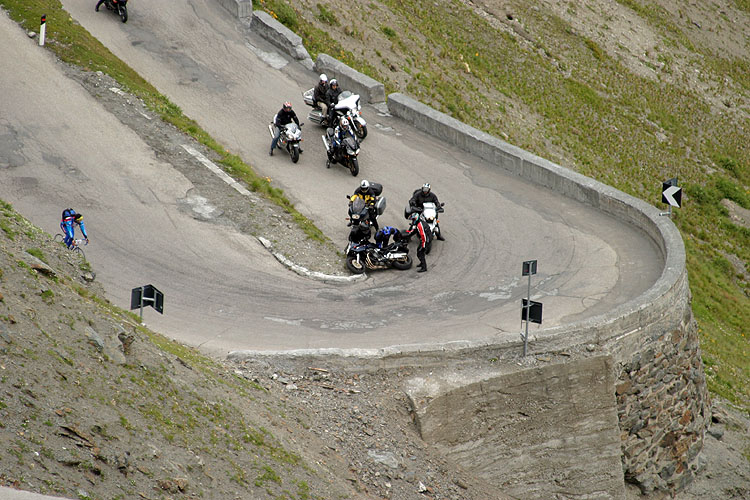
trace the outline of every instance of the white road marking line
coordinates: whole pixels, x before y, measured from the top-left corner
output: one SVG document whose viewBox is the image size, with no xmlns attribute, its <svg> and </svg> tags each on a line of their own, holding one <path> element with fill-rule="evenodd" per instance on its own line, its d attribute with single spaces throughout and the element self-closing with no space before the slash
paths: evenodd
<svg viewBox="0 0 750 500">
<path fill-rule="evenodd" d="M 251 202 L 255 203 L 256 199 L 254 195 L 237 181 L 230 176 L 215 164 L 198 151 L 191 146 L 187 145 L 182 145 L 182 148 L 219 177 L 238 192 L 241 194 L 250 198 Z"/>
</svg>

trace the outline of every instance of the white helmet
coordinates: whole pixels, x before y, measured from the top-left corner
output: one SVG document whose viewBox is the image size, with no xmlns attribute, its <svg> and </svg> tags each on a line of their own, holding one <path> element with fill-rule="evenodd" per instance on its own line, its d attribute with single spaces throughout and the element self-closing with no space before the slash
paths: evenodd
<svg viewBox="0 0 750 500">
<path fill-rule="evenodd" d="M 319 78 L 321 82 L 328 82 L 328 78 L 326 74 L 321 74 Z"/>
<path fill-rule="evenodd" d="M 367 180 L 362 180 L 360 187 L 363 189 L 369 189 L 370 185 L 369 181 Z"/>
<path fill-rule="evenodd" d="M 347 130 L 348 130 L 349 126 L 349 122 L 347 118 L 346 117 L 342 117 L 340 121 L 340 125 L 342 129 Z"/>
<path fill-rule="evenodd" d="M 332 79 L 331 78 L 330 83 L 331 86 L 338 85 L 338 83 L 336 79 Z"/>
<path fill-rule="evenodd" d="M 430 192 L 431 187 L 429 183 L 425 183 L 422 187 L 422 192 L 426 194 Z"/>
</svg>

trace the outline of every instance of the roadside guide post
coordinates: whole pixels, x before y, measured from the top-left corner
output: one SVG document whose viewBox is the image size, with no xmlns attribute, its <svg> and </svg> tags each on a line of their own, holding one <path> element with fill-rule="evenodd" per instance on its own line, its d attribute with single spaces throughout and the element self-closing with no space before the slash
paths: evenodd
<svg viewBox="0 0 750 500">
<path fill-rule="evenodd" d="M 46 30 L 46 15 L 42 15 L 41 18 L 41 22 L 39 40 L 39 46 L 44 46 L 45 42 Z"/>
</svg>

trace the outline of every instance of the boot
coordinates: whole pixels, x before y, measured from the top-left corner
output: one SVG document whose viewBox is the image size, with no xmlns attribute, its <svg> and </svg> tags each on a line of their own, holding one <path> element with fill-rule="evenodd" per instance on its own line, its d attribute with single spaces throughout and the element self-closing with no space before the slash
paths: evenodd
<svg viewBox="0 0 750 500">
<path fill-rule="evenodd" d="M 426 272 L 427 270 L 426 266 L 422 267 L 423 266 L 419 266 L 417 272 L 419 273 Z"/>
<path fill-rule="evenodd" d="M 441 241 L 445 241 L 445 239 L 442 235 L 441 233 L 438 233 L 436 237 L 436 239 Z"/>
<path fill-rule="evenodd" d="M 273 149 L 270 149 L 269 154 L 269 156 L 273 156 L 274 152 Z"/>
</svg>

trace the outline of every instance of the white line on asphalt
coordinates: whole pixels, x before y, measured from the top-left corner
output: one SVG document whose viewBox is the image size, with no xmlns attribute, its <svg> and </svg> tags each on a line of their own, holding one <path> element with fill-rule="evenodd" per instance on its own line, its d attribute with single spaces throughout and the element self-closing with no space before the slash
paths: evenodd
<svg viewBox="0 0 750 500">
<path fill-rule="evenodd" d="M 201 163 L 241 194 L 248 197 L 253 204 L 257 201 L 254 195 L 237 181 L 230 176 L 201 153 L 189 145 L 182 145 L 183 149 L 184 149 Z"/>
</svg>

